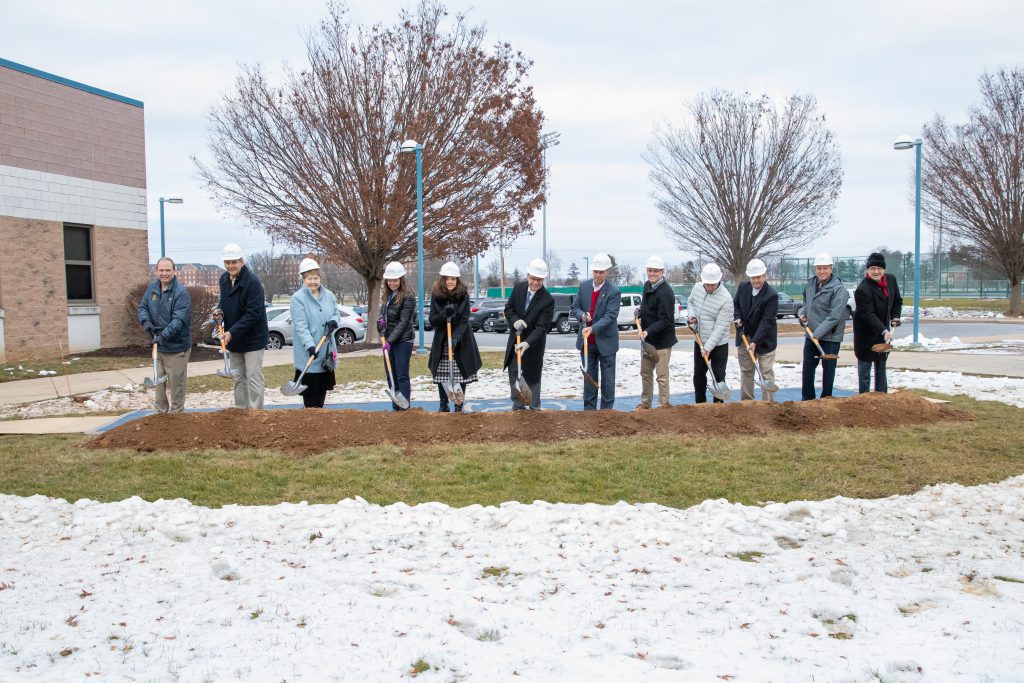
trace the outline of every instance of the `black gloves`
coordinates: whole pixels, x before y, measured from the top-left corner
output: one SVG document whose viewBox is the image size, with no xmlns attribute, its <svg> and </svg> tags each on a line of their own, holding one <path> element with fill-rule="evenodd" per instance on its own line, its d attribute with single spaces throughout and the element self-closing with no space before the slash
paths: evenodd
<svg viewBox="0 0 1024 683">
<path fill-rule="evenodd" d="M 314 357 L 317 355 L 317 351 L 315 347 L 311 346 L 306 349 L 308 354 L 310 357 Z"/>
<path fill-rule="evenodd" d="M 142 323 L 142 327 L 145 332 L 151 337 L 155 335 L 155 329 L 151 321 L 147 320 Z"/>
<path fill-rule="evenodd" d="M 327 322 L 325 326 L 326 333 L 329 334 L 338 328 L 338 322 L 332 319 Z"/>
<path fill-rule="evenodd" d="M 453 304 L 450 303 L 445 306 L 444 310 L 444 314 L 447 319 L 451 319 L 455 313 L 455 308 Z"/>
</svg>

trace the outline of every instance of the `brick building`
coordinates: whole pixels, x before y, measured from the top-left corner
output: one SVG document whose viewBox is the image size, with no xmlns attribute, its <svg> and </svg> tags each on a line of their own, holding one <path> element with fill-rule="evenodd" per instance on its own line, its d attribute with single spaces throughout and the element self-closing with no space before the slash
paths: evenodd
<svg viewBox="0 0 1024 683">
<path fill-rule="evenodd" d="M 147 276 L 148 255 L 144 115 L 142 102 L 0 59 L 0 245 L 0 358 L 11 360 L 58 356 L 60 342 L 66 350 L 81 351 L 125 345 L 134 323 L 125 304 L 126 283 L 142 282 Z"/>
<path fill-rule="evenodd" d="M 177 279 L 187 287 L 203 287 L 219 291 L 219 279 L 224 270 L 221 266 L 195 263 L 188 263 L 180 264 L 176 263 Z M 150 278 L 156 278 L 155 272 L 156 264 L 150 264 Z"/>
</svg>

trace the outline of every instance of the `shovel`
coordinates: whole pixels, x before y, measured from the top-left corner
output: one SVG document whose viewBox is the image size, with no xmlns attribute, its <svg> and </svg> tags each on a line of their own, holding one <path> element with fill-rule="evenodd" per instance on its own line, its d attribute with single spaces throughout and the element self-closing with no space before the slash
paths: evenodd
<svg viewBox="0 0 1024 683">
<path fill-rule="evenodd" d="M 656 363 L 658 359 L 658 355 L 656 349 L 649 343 L 642 339 L 641 340 L 641 352 L 644 357 L 651 361 Z M 638 335 L 642 333 L 641 322 L 639 316 L 637 316 L 635 322 L 638 334 Z"/>
<path fill-rule="evenodd" d="M 384 391 L 385 395 L 396 405 L 403 410 L 408 409 L 410 405 L 408 400 L 400 393 L 396 390 L 389 356 L 387 351 L 384 347 L 387 338 L 381 337 L 382 351 L 386 367 L 388 386 Z"/>
<path fill-rule="evenodd" d="M 824 360 L 838 360 L 838 354 L 826 354 L 823 350 L 818 340 L 814 336 L 805 322 L 800 322 L 805 332 L 819 352 L 818 358 Z"/>
<path fill-rule="evenodd" d="M 318 342 L 315 348 L 315 353 L 309 357 L 304 368 L 296 380 L 285 383 L 280 390 L 283 395 L 288 396 L 293 396 L 299 394 L 305 390 L 308 386 L 300 384 L 302 379 L 318 353 L 321 346 L 327 338 L 326 332 Z"/>
<path fill-rule="evenodd" d="M 588 339 L 590 335 L 583 335 L 583 359 L 580 368 L 584 378 L 585 382 L 595 389 L 599 388 L 598 384 L 588 372 L 589 364 Z M 587 315 L 585 319 L 589 322 L 589 315 Z"/>
<path fill-rule="evenodd" d="M 143 381 L 144 386 L 148 388 L 155 387 L 167 381 L 167 375 L 157 377 L 158 343 L 153 343 L 152 348 L 152 352 L 153 374 L 152 378 L 146 377 Z"/>
<path fill-rule="evenodd" d="M 465 397 L 462 388 L 453 381 L 451 373 L 447 379 L 442 379 L 441 385 L 445 392 L 452 400 L 456 405 L 462 405 Z M 447 318 L 446 322 L 447 330 L 447 346 L 449 366 L 454 374 L 453 346 L 451 320 Z"/>
<path fill-rule="evenodd" d="M 234 378 L 240 376 L 240 370 L 231 368 L 229 360 L 230 358 L 230 353 L 227 349 L 224 339 L 224 333 L 222 324 L 218 323 L 218 330 L 224 366 L 223 370 L 218 370 L 216 374 L 219 376 L 227 378 Z"/>
<path fill-rule="evenodd" d="M 522 371 L 522 364 L 521 362 L 522 354 L 521 350 L 516 349 L 518 377 L 512 388 L 521 404 L 528 408 L 532 406 L 532 391 L 523 376 Z M 520 336 L 517 332 L 516 339 L 517 348 L 521 342 Z"/>
<path fill-rule="evenodd" d="M 714 397 L 724 402 L 728 400 L 732 392 L 724 382 L 719 383 L 715 377 L 708 358 L 705 354 L 704 347 L 700 336 L 697 330 L 687 321 L 687 326 L 695 336 L 699 348 L 708 370 L 711 376 L 711 386 L 710 391 Z"/>
<path fill-rule="evenodd" d="M 755 371 L 755 382 L 764 392 L 774 392 L 778 390 L 777 384 L 772 380 L 766 380 L 760 370 L 756 356 L 749 348 L 749 342 L 745 334 L 741 332 L 741 338 L 747 350 L 754 365 Z"/>
</svg>

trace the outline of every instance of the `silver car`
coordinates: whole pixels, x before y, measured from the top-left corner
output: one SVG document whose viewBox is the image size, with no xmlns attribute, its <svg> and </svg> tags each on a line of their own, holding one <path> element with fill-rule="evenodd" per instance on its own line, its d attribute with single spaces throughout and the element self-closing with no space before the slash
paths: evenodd
<svg viewBox="0 0 1024 683">
<path fill-rule="evenodd" d="M 338 310 L 341 320 L 339 327 L 335 332 L 335 339 L 338 346 L 346 346 L 365 339 L 367 326 L 364 318 L 356 313 L 351 306 L 338 305 Z M 286 312 L 280 313 L 268 321 L 268 340 L 267 349 L 279 349 L 286 345 L 292 345 L 293 330 L 291 313 L 289 309 L 285 309 Z"/>
</svg>

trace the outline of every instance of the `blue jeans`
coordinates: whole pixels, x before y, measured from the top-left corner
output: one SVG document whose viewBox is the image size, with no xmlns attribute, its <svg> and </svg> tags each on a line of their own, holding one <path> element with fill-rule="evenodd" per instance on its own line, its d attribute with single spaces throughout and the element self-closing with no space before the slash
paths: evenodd
<svg viewBox="0 0 1024 683">
<path fill-rule="evenodd" d="M 615 354 L 602 355 L 592 347 L 588 347 L 587 372 L 597 383 L 600 370 L 600 381 L 601 409 L 613 409 L 615 394 L 615 372 L 616 358 Z M 593 410 L 597 409 L 598 388 L 585 381 L 583 394 L 584 410 Z M 582 360 L 582 350 L 580 354 Z"/>
<path fill-rule="evenodd" d="M 886 370 L 887 354 L 882 354 L 881 360 L 875 361 L 858 361 L 859 393 L 865 393 L 870 392 L 872 366 L 875 374 L 874 392 L 887 393 L 887 381 Z"/>
<path fill-rule="evenodd" d="M 805 339 L 803 354 L 802 379 L 802 400 L 812 400 L 816 399 L 815 390 L 815 379 L 817 367 L 820 361 L 822 368 L 822 389 L 820 397 L 831 397 L 837 364 L 837 360 L 818 359 L 819 352 L 810 339 Z M 827 354 L 838 354 L 840 347 L 840 342 L 834 342 L 819 340 L 823 352 Z"/>
<path fill-rule="evenodd" d="M 413 347 L 413 341 L 401 342 L 391 345 L 391 349 L 388 353 L 392 367 L 392 371 L 394 375 L 395 388 L 396 392 L 402 395 L 409 401 L 411 394 L 411 385 L 409 372 L 411 356 Z M 400 410 L 397 405 L 393 405 L 392 410 Z"/>
</svg>

